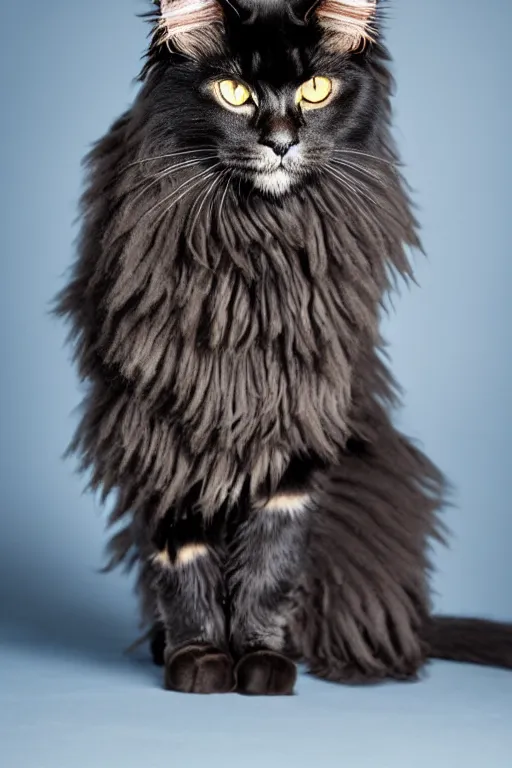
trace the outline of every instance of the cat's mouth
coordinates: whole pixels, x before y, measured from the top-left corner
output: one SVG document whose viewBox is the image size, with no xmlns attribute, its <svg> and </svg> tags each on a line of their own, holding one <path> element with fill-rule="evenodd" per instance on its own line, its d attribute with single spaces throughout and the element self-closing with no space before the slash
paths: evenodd
<svg viewBox="0 0 512 768">
<path fill-rule="evenodd" d="M 252 172 L 251 179 L 255 187 L 268 194 L 279 195 L 288 191 L 298 179 L 298 174 L 293 172 L 283 164 L 279 164 L 276 168 L 269 170 Z"/>
<path fill-rule="evenodd" d="M 304 158 L 299 149 L 294 147 L 283 156 L 279 156 L 267 147 L 262 147 L 258 153 L 241 150 L 227 154 L 221 158 L 224 164 L 238 176 L 258 190 L 270 195 L 277 196 L 285 193 L 301 179 L 306 169 Z"/>
</svg>

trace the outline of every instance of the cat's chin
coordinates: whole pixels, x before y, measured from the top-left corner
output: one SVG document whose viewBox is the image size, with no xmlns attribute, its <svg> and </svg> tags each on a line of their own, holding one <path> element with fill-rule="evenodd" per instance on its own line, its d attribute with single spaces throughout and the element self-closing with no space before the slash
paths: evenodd
<svg viewBox="0 0 512 768">
<path fill-rule="evenodd" d="M 260 172 L 253 175 L 251 180 L 255 188 L 269 196 L 278 197 L 283 195 L 290 191 L 295 181 L 295 177 L 290 172 L 283 168 L 279 168 L 269 172 Z"/>
</svg>

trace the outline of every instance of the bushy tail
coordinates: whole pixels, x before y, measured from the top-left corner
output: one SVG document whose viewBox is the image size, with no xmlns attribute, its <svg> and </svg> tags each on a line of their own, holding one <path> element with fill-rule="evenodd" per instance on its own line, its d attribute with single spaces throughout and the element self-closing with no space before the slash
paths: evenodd
<svg viewBox="0 0 512 768">
<path fill-rule="evenodd" d="M 426 630 L 426 640 L 430 648 L 429 657 L 468 663 L 512 669 L 512 624 L 499 623 L 487 620 L 433 616 Z"/>
</svg>

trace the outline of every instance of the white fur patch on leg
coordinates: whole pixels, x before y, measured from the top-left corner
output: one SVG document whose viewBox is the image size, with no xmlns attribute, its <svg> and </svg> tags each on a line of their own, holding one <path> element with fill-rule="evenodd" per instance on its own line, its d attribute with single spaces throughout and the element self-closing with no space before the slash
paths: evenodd
<svg viewBox="0 0 512 768">
<path fill-rule="evenodd" d="M 208 554 L 208 548 L 202 544 L 191 544 L 183 547 L 178 551 L 176 559 L 176 566 L 184 566 L 189 564 L 198 558 Z"/>
<path fill-rule="evenodd" d="M 294 493 L 286 494 L 277 494 L 270 499 L 263 507 L 263 511 L 282 513 L 292 515 L 302 514 L 308 508 L 310 501 L 310 496 L 307 494 Z"/>
<path fill-rule="evenodd" d="M 166 570 L 171 570 L 174 568 L 186 566 L 191 563 L 199 557 L 203 556 L 208 553 L 207 547 L 202 544 L 190 544 L 182 547 L 178 552 L 175 561 L 171 561 L 169 553 L 167 549 L 161 551 L 152 556 L 152 561 L 154 565 Z"/>
<path fill-rule="evenodd" d="M 170 559 L 167 549 L 165 549 L 152 556 L 152 560 L 153 564 L 165 569 L 171 569 L 172 565 Z"/>
</svg>

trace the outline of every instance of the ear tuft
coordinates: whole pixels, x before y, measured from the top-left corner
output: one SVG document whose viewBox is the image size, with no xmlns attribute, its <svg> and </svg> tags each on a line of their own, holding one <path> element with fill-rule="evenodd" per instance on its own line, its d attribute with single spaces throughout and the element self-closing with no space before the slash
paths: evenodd
<svg viewBox="0 0 512 768">
<path fill-rule="evenodd" d="M 315 11 L 317 19 L 321 26 L 328 34 L 328 41 L 329 47 L 338 52 L 348 52 L 362 49 L 369 43 L 375 42 L 377 35 L 375 20 L 377 9 L 377 0 L 322 0 Z"/>
<path fill-rule="evenodd" d="M 161 0 L 158 25 L 161 31 L 161 44 L 171 44 L 175 50 L 193 58 L 198 58 L 222 51 L 222 38 L 223 12 L 217 0 Z"/>
</svg>

